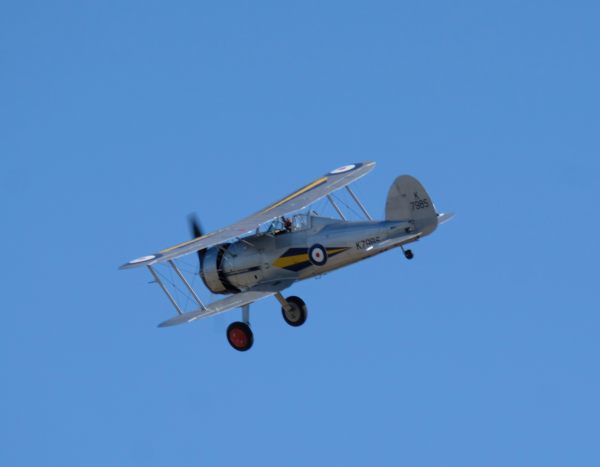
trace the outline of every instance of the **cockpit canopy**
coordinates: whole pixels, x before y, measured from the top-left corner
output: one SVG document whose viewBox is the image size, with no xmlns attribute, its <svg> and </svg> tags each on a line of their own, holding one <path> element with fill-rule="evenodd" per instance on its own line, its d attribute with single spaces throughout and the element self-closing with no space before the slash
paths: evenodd
<svg viewBox="0 0 600 467">
<path fill-rule="evenodd" d="M 310 216 L 306 214 L 297 214 L 293 216 L 292 221 L 292 231 L 301 231 L 310 228 Z"/>
<path fill-rule="evenodd" d="M 296 232 L 308 229 L 310 226 L 310 216 L 306 214 L 297 214 L 290 218 L 286 217 L 282 217 L 275 220 L 269 225 L 265 233 L 275 235 L 291 232 Z"/>
</svg>

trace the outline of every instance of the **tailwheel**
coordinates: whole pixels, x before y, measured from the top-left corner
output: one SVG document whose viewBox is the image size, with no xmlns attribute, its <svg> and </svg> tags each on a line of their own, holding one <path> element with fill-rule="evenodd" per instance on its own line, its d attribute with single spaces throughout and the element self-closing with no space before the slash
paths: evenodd
<svg viewBox="0 0 600 467">
<path fill-rule="evenodd" d="M 413 250 L 407 249 L 405 250 L 403 246 L 401 246 L 402 251 L 406 259 L 410 260 L 413 259 L 414 255 L 412 251 Z"/>
<path fill-rule="evenodd" d="M 228 326 L 226 334 L 229 343 L 235 350 L 242 351 L 247 351 L 252 347 L 253 343 L 253 334 L 248 324 L 241 322 L 233 322 Z"/>
<path fill-rule="evenodd" d="M 296 296 L 291 296 L 286 298 L 287 307 L 282 307 L 282 313 L 283 317 L 287 324 L 291 326 L 296 327 L 301 326 L 306 321 L 307 317 L 307 308 L 305 302 L 300 298 Z"/>
</svg>

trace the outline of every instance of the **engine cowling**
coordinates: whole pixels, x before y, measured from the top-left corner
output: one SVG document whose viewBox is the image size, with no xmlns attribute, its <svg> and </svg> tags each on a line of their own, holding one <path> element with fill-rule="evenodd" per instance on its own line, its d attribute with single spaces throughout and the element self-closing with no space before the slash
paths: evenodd
<svg viewBox="0 0 600 467">
<path fill-rule="evenodd" d="M 260 251 L 244 242 L 230 243 L 224 244 L 208 249 L 205 253 L 201 265 L 201 277 L 206 287 L 212 292 L 218 294 L 225 294 L 236 293 L 255 285 L 262 279 L 262 255 Z"/>
</svg>

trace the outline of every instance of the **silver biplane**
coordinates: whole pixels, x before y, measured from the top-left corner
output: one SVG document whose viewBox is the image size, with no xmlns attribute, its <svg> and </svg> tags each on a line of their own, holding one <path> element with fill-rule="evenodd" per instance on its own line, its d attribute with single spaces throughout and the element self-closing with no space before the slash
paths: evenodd
<svg viewBox="0 0 600 467">
<path fill-rule="evenodd" d="M 413 252 L 404 246 L 432 233 L 438 225 L 450 219 L 452 214 L 438 214 L 431 199 L 421 184 L 413 177 L 405 175 L 396 178 L 389 191 L 385 208 L 385 220 L 374 220 L 349 185 L 372 170 L 376 162 L 367 161 L 344 166 L 332 171 L 264 209 L 234 224 L 204 235 L 197 221 L 192 220 L 193 239 L 147 256 L 140 257 L 122 265 L 120 270 L 145 266 L 177 311 L 178 315 L 158 325 L 164 327 L 186 323 L 237 308 L 242 309 L 242 320 L 231 323 L 226 332 L 227 340 L 236 351 L 247 351 L 253 344 L 254 339 L 250 324 L 250 304 L 266 297 L 274 296 L 281 305 L 284 320 L 291 326 L 301 326 L 307 319 L 307 308 L 305 302 L 297 296 L 284 297 L 281 292 L 296 282 L 326 273 L 397 247 L 401 248 L 407 259 L 413 259 Z M 199 275 L 209 292 L 228 296 L 208 304 L 204 303 L 176 263 L 178 259 L 195 252 L 199 259 Z M 170 267 L 195 304 L 194 310 L 185 312 L 157 272 L 156 266 L 163 263 Z M 349 221 L 331 194 L 344 187 L 367 220 Z M 300 212 L 326 197 L 341 218 L 322 217 L 311 211 Z"/>
</svg>

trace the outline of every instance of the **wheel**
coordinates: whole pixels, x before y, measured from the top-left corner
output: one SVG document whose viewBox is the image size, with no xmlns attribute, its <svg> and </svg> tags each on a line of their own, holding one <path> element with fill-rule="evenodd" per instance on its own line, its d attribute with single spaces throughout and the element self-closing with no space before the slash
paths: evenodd
<svg viewBox="0 0 600 467">
<path fill-rule="evenodd" d="M 405 250 L 404 254 L 407 260 L 413 259 L 414 255 L 412 251 L 413 250 L 407 249 L 409 250 Z"/>
<path fill-rule="evenodd" d="M 296 296 L 291 296 L 286 299 L 287 303 L 291 306 L 292 309 L 288 311 L 282 306 L 282 313 L 283 317 L 287 324 L 291 326 L 296 327 L 301 326 L 306 321 L 307 317 L 307 308 L 305 302 L 300 298 Z"/>
<path fill-rule="evenodd" d="M 228 327 L 226 333 L 228 342 L 235 350 L 242 351 L 247 351 L 252 347 L 253 343 L 253 334 L 248 324 L 241 322 L 233 322 Z"/>
</svg>

